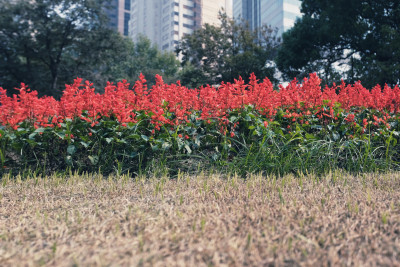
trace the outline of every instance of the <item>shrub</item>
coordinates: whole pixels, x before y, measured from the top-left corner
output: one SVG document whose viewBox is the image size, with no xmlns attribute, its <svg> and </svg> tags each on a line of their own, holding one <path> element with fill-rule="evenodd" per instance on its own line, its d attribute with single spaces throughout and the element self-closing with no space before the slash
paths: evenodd
<svg viewBox="0 0 400 267">
<path fill-rule="evenodd" d="M 2 171 L 19 172 L 27 168 L 42 173 L 67 170 L 113 172 L 119 173 L 148 171 L 150 166 L 161 167 L 172 174 L 180 169 L 196 170 L 197 165 L 215 166 L 222 170 L 235 171 L 244 175 L 249 172 L 270 172 L 282 174 L 289 172 L 324 172 L 333 168 L 342 168 L 353 172 L 393 169 L 398 169 L 399 149 L 397 143 L 399 132 L 400 89 L 376 86 L 369 91 L 359 83 L 352 85 L 340 84 L 321 90 L 320 80 L 315 73 L 301 83 L 296 80 L 276 91 L 267 77 L 260 83 L 253 74 L 246 85 L 241 78 L 232 83 L 223 83 L 217 88 L 209 86 L 191 89 L 175 84 L 165 84 L 160 76 L 156 76 L 157 84 L 148 89 L 142 74 L 131 90 L 126 80 L 116 84 L 107 83 L 103 94 L 96 93 L 90 82 L 77 78 L 72 85 L 67 85 L 59 102 L 51 97 L 38 98 L 37 93 L 22 84 L 18 95 L 8 96 L 6 90 L 0 87 L 0 154 Z"/>
</svg>

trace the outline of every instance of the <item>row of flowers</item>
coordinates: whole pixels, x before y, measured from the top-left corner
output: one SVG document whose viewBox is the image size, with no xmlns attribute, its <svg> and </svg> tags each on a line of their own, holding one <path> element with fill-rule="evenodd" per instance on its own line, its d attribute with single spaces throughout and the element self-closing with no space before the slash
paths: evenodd
<svg viewBox="0 0 400 267">
<path fill-rule="evenodd" d="M 241 166 L 238 171 L 263 171 L 266 167 L 277 173 L 289 171 L 305 171 L 332 168 L 348 168 L 355 170 L 397 168 L 400 157 L 398 141 L 400 133 L 400 90 L 398 86 L 391 88 L 386 85 L 382 88 L 378 85 L 369 91 L 359 83 L 334 85 L 330 87 L 321 88 L 321 81 L 316 74 L 312 74 L 301 82 L 294 80 L 286 86 L 275 87 L 267 78 L 260 82 L 253 74 L 247 84 L 240 78 L 233 83 L 223 83 L 217 88 L 208 85 L 193 90 L 177 84 L 165 84 L 159 75 L 154 86 L 147 88 L 146 81 L 142 75 L 131 89 L 129 82 L 123 81 L 116 84 L 108 83 L 103 93 L 97 93 L 90 82 L 77 78 L 72 85 L 67 85 L 60 101 L 50 97 L 38 97 L 38 93 L 22 84 L 17 95 L 9 96 L 4 88 L 0 88 L 0 162 L 3 170 L 18 172 L 23 168 L 49 168 L 54 171 L 70 169 L 111 173 L 117 169 L 136 172 L 146 165 L 158 166 L 152 162 L 167 158 L 169 164 L 175 164 L 185 157 L 202 161 L 211 161 L 223 166 Z M 254 159 L 254 164 L 249 164 L 250 157 Z"/>
<path fill-rule="evenodd" d="M 77 78 L 72 85 L 67 85 L 62 97 L 59 101 L 51 97 L 38 97 L 37 91 L 32 91 L 23 83 L 19 89 L 19 94 L 9 97 L 5 89 L 0 88 L 0 124 L 6 126 L 17 129 L 22 122 L 30 122 L 35 128 L 44 127 L 60 127 L 65 120 L 78 118 L 91 123 L 92 126 L 98 124 L 100 119 L 106 117 L 114 117 L 123 127 L 128 123 L 136 123 L 140 120 L 136 114 L 143 112 L 148 115 L 156 132 L 163 125 L 177 125 L 187 122 L 189 117 L 194 113 L 198 115 L 197 119 L 207 121 L 215 117 L 223 124 L 228 124 L 230 111 L 239 110 L 251 105 L 265 120 L 265 125 L 274 120 L 279 110 L 283 111 L 284 117 L 293 122 L 304 124 L 309 124 L 308 118 L 314 116 L 320 120 L 323 125 L 339 120 L 346 113 L 345 121 L 351 124 L 359 124 L 365 129 L 369 124 L 380 125 L 390 129 L 389 120 L 399 118 L 400 102 L 400 90 L 398 86 L 391 88 L 385 84 L 383 89 L 378 85 L 370 90 L 363 87 L 360 82 L 346 85 L 343 81 L 340 85 L 335 85 L 321 89 L 319 77 L 315 74 L 310 74 L 309 78 L 305 79 L 300 83 L 295 79 L 285 87 L 279 85 L 279 90 L 275 90 L 271 82 L 266 78 L 260 83 L 253 74 L 248 85 L 241 78 L 233 83 L 223 83 L 217 88 L 210 86 L 192 89 L 181 86 L 179 82 L 169 85 L 164 83 L 161 77 L 157 75 L 157 83 L 151 88 L 147 88 L 145 79 L 142 75 L 130 90 L 130 84 L 125 81 L 120 82 L 116 85 L 108 83 L 102 94 L 96 93 L 91 82 L 82 83 L 82 79 Z M 356 121 L 357 114 L 362 112 L 366 109 L 374 110 L 378 112 L 369 118 L 362 118 L 362 121 Z"/>
</svg>

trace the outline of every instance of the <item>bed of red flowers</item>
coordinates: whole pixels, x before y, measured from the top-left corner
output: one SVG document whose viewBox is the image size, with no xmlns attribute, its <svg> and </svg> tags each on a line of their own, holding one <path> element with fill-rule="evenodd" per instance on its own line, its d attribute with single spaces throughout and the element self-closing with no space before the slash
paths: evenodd
<svg viewBox="0 0 400 267">
<path fill-rule="evenodd" d="M 77 78 L 72 85 L 67 85 L 60 101 L 50 97 L 40 97 L 22 83 L 18 95 L 8 96 L 6 89 L 0 88 L 0 157 L 3 170 L 21 170 L 25 168 L 47 171 L 71 169 L 86 171 L 122 172 L 139 170 L 158 160 L 170 163 L 175 161 L 177 168 L 191 160 L 212 161 L 224 166 L 238 166 L 247 172 L 255 171 L 292 172 L 329 169 L 339 167 L 358 171 L 397 167 L 400 112 L 400 87 L 377 86 L 369 90 L 363 87 L 360 82 L 353 84 L 342 84 L 321 88 L 320 78 L 314 73 L 300 83 L 295 79 L 285 87 L 280 85 L 277 91 L 267 77 L 261 82 L 253 75 L 247 85 L 241 78 L 232 83 L 222 83 L 218 88 L 210 86 L 192 89 L 177 84 L 165 84 L 160 76 L 156 76 L 157 84 L 148 89 L 143 75 L 132 87 L 125 80 L 116 84 L 108 83 L 103 93 L 97 93 L 90 82 Z"/>
</svg>

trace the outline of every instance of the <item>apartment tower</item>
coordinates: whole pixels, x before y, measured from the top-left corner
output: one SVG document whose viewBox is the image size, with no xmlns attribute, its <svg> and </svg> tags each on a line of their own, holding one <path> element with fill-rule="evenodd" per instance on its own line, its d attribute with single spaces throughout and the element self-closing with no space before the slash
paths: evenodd
<svg viewBox="0 0 400 267">
<path fill-rule="evenodd" d="M 232 17 L 232 0 L 131 0 L 131 19 L 129 23 L 129 35 L 135 42 L 141 34 L 146 36 L 163 51 L 173 51 L 175 47 L 183 36 L 190 34 L 196 29 L 207 23 L 210 24 L 219 25 L 218 14 L 221 9 L 224 9 L 228 16 Z"/>
<path fill-rule="evenodd" d="M 278 29 L 278 36 L 279 36 L 294 25 L 296 18 L 301 17 L 300 7 L 301 5 L 301 0 L 234 0 L 233 15 L 236 20 L 241 18 L 249 22 L 251 28 L 254 29 L 260 27 L 265 24 Z"/>
<path fill-rule="evenodd" d="M 126 36 L 128 36 L 129 32 L 129 25 L 131 5 L 131 0 L 109 0 L 105 5 L 105 11 L 110 20 L 109 22 L 109 26 L 122 34 Z"/>
</svg>

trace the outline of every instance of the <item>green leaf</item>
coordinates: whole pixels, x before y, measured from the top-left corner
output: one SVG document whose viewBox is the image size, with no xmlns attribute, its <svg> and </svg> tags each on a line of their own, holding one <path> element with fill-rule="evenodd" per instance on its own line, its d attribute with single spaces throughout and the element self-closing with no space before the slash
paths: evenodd
<svg viewBox="0 0 400 267">
<path fill-rule="evenodd" d="M 190 145 L 185 144 L 185 148 L 187 151 L 189 155 L 190 153 L 191 155 L 192 151 L 189 146 Z"/>
<path fill-rule="evenodd" d="M 111 143 L 113 140 L 113 138 L 105 138 L 105 139 L 107 143 Z"/>
<path fill-rule="evenodd" d="M 196 145 L 200 146 L 201 144 L 200 140 L 200 136 L 196 136 L 195 140 L 194 141 Z"/>
<path fill-rule="evenodd" d="M 397 139 L 395 138 L 392 139 L 393 145 L 394 148 L 397 144 Z"/>
<path fill-rule="evenodd" d="M 34 140 L 26 139 L 28 140 L 24 140 L 31 145 L 33 147 L 37 145 L 38 143 L 37 144 Z"/>
<path fill-rule="evenodd" d="M 193 128 L 189 126 L 185 126 L 187 127 L 184 127 L 185 132 L 189 132 L 193 130 Z M 188 122 L 187 125 L 189 124 Z"/>
<path fill-rule="evenodd" d="M 313 140 L 317 139 L 314 135 L 307 133 L 306 132 L 305 136 L 307 140 Z"/>
<path fill-rule="evenodd" d="M 77 150 L 75 146 L 73 145 L 69 145 L 67 148 L 67 152 L 69 155 L 73 155 L 76 151 Z"/>
<path fill-rule="evenodd" d="M 229 119 L 230 122 L 236 122 L 237 118 L 236 116 L 231 116 Z"/>
<path fill-rule="evenodd" d="M 140 139 L 140 135 L 136 134 L 131 134 L 133 135 L 129 135 L 129 136 L 125 138 L 130 139 L 136 139 L 136 140 Z"/>
<path fill-rule="evenodd" d="M 258 130 L 256 128 L 253 132 L 253 135 L 261 136 L 262 134 L 263 133 Z"/>
<path fill-rule="evenodd" d="M 27 137 L 31 140 L 35 140 L 34 139 L 37 134 L 37 132 L 34 132 L 32 133 Z"/>
<path fill-rule="evenodd" d="M 311 125 L 311 129 L 316 129 L 321 130 L 322 128 L 322 126 L 320 125 Z"/>
<path fill-rule="evenodd" d="M 127 143 L 125 139 L 117 139 L 116 141 L 117 143 L 121 143 L 126 144 Z"/>
<path fill-rule="evenodd" d="M 339 140 L 340 136 L 337 132 L 333 132 L 332 134 L 334 142 L 335 141 Z"/>
<path fill-rule="evenodd" d="M 93 165 L 96 165 L 97 164 L 99 160 L 98 156 L 91 156 L 89 155 L 88 157 L 90 161 Z"/>
<path fill-rule="evenodd" d="M 159 149 L 160 148 L 156 145 L 151 144 L 151 147 L 153 152 L 157 152 Z"/>
<path fill-rule="evenodd" d="M 71 166 L 72 164 L 73 166 L 72 158 L 69 154 L 66 158 L 66 161 L 67 165 Z"/>
<path fill-rule="evenodd" d="M 85 142 L 81 141 L 80 143 L 86 148 L 90 145 L 89 144 Z"/>
<path fill-rule="evenodd" d="M 141 137 L 144 141 L 148 142 L 146 141 L 149 141 L 149 137 L 148 137 L 145 135 L 141 135 Z"/>
<path fill-rule="evenodd" d="M 45 128 L 39 128 L 34 131 L 36 133 L 43 133 L 45 130 Z"/>
<path fill-rule="evenodd" d="M 171 147 L 171 144 L 167 142 L 163 142 L 162 144 L 162 148 L 165 149 L 167 149 Z"/>
</svg>

